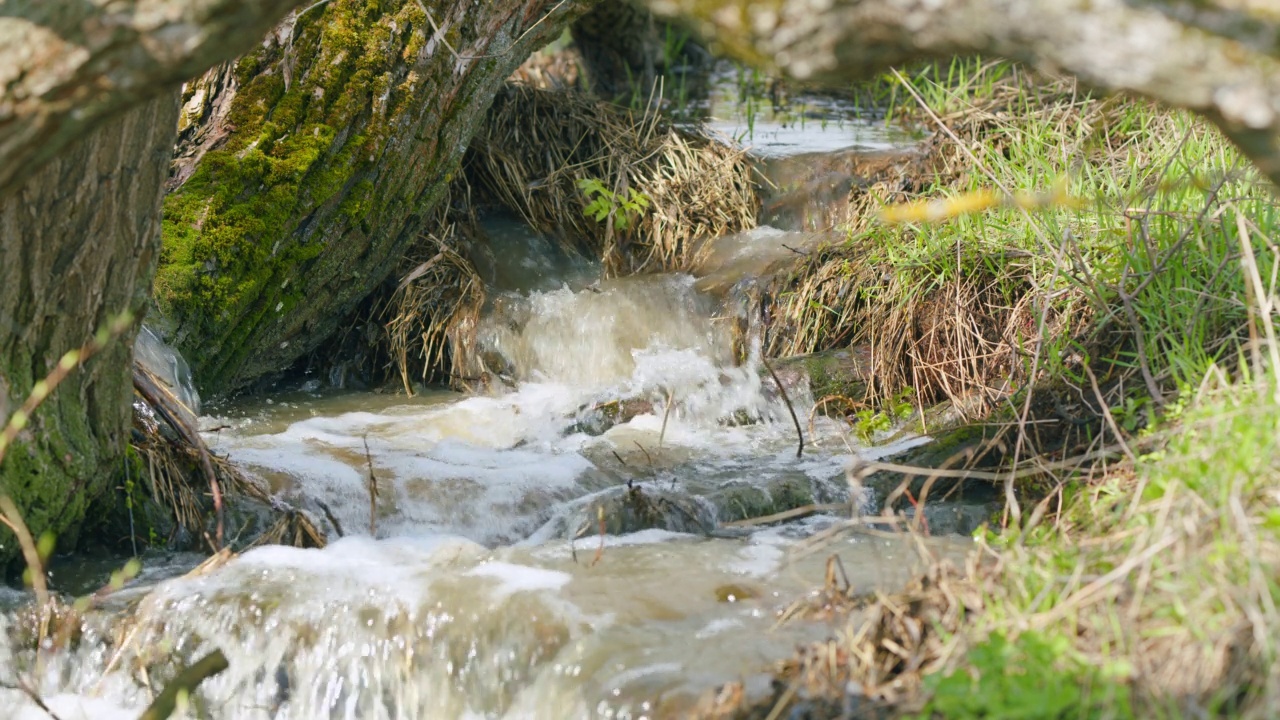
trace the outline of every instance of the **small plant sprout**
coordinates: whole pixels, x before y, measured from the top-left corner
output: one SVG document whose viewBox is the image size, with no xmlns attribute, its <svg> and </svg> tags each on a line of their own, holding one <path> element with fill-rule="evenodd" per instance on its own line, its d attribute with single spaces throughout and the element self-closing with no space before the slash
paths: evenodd
<svg viewBox="0 0 1280 720">
<path fill-rule="evenodd" d="M 584 178 L 577 181 L 577 186 L 587 198 L 588 202 L 582 214 L 602 223 L 612 216 L 614 230 L 626 230 L 650 207 L 651 201 L 647 195 L 632 188 L 627 188 L 625 194 L 612 192 L 597 178 Z"/>
</svg>

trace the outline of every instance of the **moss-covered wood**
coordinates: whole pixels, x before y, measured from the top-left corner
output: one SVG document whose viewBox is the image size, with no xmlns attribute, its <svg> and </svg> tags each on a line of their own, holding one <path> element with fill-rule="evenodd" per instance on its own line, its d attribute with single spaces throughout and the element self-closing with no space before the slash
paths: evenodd
<svg viewBox="0 0 1280 720">
<path fill-rule="evenodd" d="M 185 100 L 194 125 L 221 124 L 222 132 L 202 135 L 190 177 L 165 200 L 164 249 L 155 289 L 158 305 L 167 319 L 170 338 L 190 360 L 202 392 L 228 392 L 285 367 L 330 336 L 344 317 L 391 271 L 408 244 L 422 232 L 431 209 L 448 184 L 466 146 L 501 83 L 531 51 L 555 36 L 593 1 L 499 0 L 478 4 L 464 0 L 335 0 L 288 19 L 211 90 L 224 95 L 215 102 L 195 95 L 197 84 Z"/>
<path fill-rule="evenodd" d="M 44 378 L 65 351 L 80 347 L 110 318 L 125 310 L 142 312 L 158 255 L 161 188 L 173 139 L 178 107 L 176 93 L 169 93 L 107 124 L 67 149 L 0 201 L 0 419 L 21 405 L 35 383 Z M 0 489 L 12 496 L 33 533 L 57 532 L 61 548 L 73 545 L 83 524 L 101 519 L 95 503 L 107 496 L 122 465 L 131 421 L 132 380 L 131 372 L 132 331 L 97 355 L 50 396 L 0 464 Z M 0 569 L 17 558 L 17 546 L 8 530 L 0 528 Z"/>
</svg>

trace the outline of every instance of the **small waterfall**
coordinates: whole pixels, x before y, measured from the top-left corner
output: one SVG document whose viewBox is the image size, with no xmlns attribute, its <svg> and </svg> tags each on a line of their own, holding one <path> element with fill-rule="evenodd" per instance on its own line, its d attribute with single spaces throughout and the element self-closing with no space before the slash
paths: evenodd
<svg viewBox="0 0 1280 720">
<path fill-rule="evenodd" d="M 230 403 L 204 422 L 209 448 L 265 480 L 275 492 L 331 533 L 325 550 L 266 547 L 249 550 L 217 571 L 174 579 L 187 566 L 144 560 L 143 587 L 109 597 L 89 614 L 78 640 L 43 666 L 20 639 L 19 616 L 0 615 L 0 704 L 19 720 L 49 717 L 17 688 L 21 676 L 62 720 L 134 719 L 177 669 L 217 647 L 231 666 L 201 686 L 199 713 L 218 720 L 566 719 L 686 716 L 700 694 L 727 681 L 742 680 L 751 696 L 768 694 L 771 666 L 799 644 L 828 636 L 829 626 L 799 622 L 775 628 L 778 612 L 822 583 L 827 553 L 804 552 L 810 539 L 838 521 L 828 514 L 770 527 L 728 528 L 726 522 L 819 504 L 848 502 L 866 509 L 870 491 L 854 497 L 844 471 L 857 448 L 842 424 L 809 414 L 813 403 L 802 390 L 791 395 L 806 438 L 806 456 L 797 459 L 795 427 L 759 357 L 762 325 L 752 283 L 830 237 L 763 228 L 708 242 L 693 273 L 601 279 L 601 267 L 507 217 L 487 217 L 484 255 L 472 258 L 491 299 L 477 327 L 476 355 L 489 373 L 507 381 L 501 393 L 465 396 L 441 390 L 410 398 L 371 392 L 299 392 Z M 854 588 L 897 587 L 918 571 L 920 542 L 957 561 L 969 547 L 964 539 L 831 538 Z M 871 125 L 814 126 L 773 117 L 755 126 L 771 154 L 861 144 Z M 196 414 L 201 406 L 186 362 L 146 326 L 134 346 L 137 359 Z M 122 642 L 118 615 L 128 603 L 131 625 Z"/>
<path fill-rule="evenodd" d="M 713 363 L 723 365 L 732 364 L 730 329 L 713 321 L 714 302 L 695 291 L 692 277 L 653 275 L 608 280 L 576 292 L 566 288 L 527 295 L 506 294 L 497 299 L 493 312 L 483 319 L 478 334 L 478 346 L 484 356 L 499 357 L 514 380 L 555 382 L 595 390 L 624 381 L 636 372 L 638 353 L 658 349 L 691 351 Z"/>
<path fill-rule="evenodd" d="M 175 397 L 191 412 L 193 418 L 199 415 L 201 410 L 201 402 L 199 394 L 195 387 L 190 366 L 177 350 L 163 341 L 152 328 L 144 324 L 141 328 L 135 341 L 134 350 L 134 360 L 145 368 L 158 379 L 166 384 Z"/>
</svg>

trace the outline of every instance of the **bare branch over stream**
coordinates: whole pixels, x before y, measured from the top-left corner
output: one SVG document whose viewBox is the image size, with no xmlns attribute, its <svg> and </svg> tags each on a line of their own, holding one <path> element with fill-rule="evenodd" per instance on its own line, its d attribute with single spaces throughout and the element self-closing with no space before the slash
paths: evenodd
<svg viewBox="0 0 1280 720">
<path fill-rule="evenodd" d="M 1089 3 L 1054 0 L 772 0 L 768 2 L 744 0 L 645 0 L 656 13 L 688 17 L 702 36 L 717 41 L 722 51 L 800 79 L 843 84 L 912 60 L 970 54 L 999 55 L 1050 73 L 1069 73 L 1095 89 L 1136 93 L 1173 106 L 1188 108 L 1215 122 L 1272 181 L 1280 181 L 1280 33 L 1275 12 L 1218 0 L 1194 3 L 1171 0 L 1093 0 Z"/>
</svg>

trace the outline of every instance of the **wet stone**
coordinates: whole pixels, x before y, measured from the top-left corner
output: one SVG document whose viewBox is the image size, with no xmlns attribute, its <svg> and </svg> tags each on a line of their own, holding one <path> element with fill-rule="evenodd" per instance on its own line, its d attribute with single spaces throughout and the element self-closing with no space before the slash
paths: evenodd
<svg viewBox="0 0 1280 720">
<path fill-rule="evenodd" d="M 605 491 L 585 503 L 579 503 L 570 514 L 552 521 L 555 525 L 551 535 L 565 539 L 603 534 L 618 535 L 653 529 L 682 533 L 709 535 L 716 529 L 716 519 L 710 506 L 695 496 L 673 489 L 662 489 L 649 485 L 632 484 L 628 487 L 621 487 Z"/>
<path fill-rule="evenodd" d="M 716 508 L 717 516 L 721 522 L 731 522 L 767 516 L 814 504 L 815 498 L 811 484 L 799 478 L 775 478 L 760 486 L 741 481 L 726 483 L 707 495 L 707 499 Z"/>
</svg>

